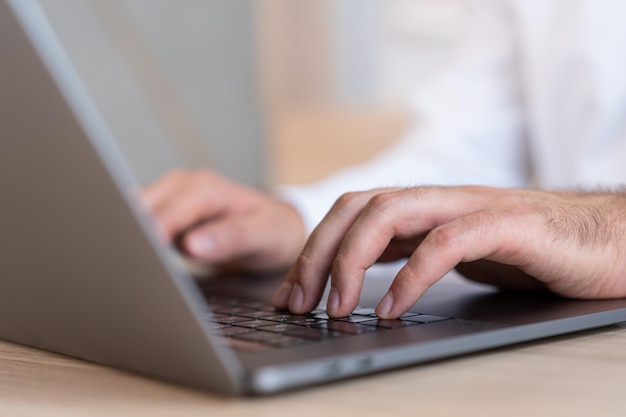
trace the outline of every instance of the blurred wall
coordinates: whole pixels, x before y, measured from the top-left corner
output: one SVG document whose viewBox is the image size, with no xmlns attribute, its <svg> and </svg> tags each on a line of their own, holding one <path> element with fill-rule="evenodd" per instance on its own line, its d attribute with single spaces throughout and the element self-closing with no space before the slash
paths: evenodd
<svg viewBox="0 0 626 417">
<path fill-rule="evenodd" d="M 229 176 L 250 184 L 261 185 L 266 182 L 263 134 L 258 105 L 255 45 L 254 41 L 255 25 L 254 3 L 249 0 L 45 0 L 41 3 L 95 101 L 141 181 L 148 183 L 172 167 L 213 167 Z"/>
<path fill-rule="evenodd" d="M 360 163 L 391 144 L 411 121 L 406 95 L 441 64 L 455 39 L 465 0 L 46 0 L 41 2 L 97 104 L 142 182 L 149 182 L 171 167 L 210 167 L 248 184 L 299 183 L 317 180 L 346 165 Z"/>
<path fill-rule="evenodd" d="M 433 73 L 440 69 L 455 42 L 463 16 L 465 0 L 261 0 L 258 4 L 260 66 L 264 100 L 270 134 L 268 144 L 272 160 L 269 171 L 272 181 L 280 183 L 304 183 L 320 179 L 345 166 L 361 163 L 392 144 L 412 121 L 407 103 L 410 94 Z"/>
</svg>

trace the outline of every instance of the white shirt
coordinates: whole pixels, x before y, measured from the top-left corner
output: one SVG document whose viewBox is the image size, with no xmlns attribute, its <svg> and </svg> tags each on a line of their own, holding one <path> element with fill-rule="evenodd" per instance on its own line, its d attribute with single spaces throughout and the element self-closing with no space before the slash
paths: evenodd
<svg viewBox="0 0 626 417">
<path fill-rule="evenodd" d="M 571 188 L 589 188 L 617 186 L 626 183 L 626 20 L 626 0 L 475 0 L 469 2 L 470 15 L 459 46 L 450 65 L 435 78 L 417 88 L 412 101 L 415 117 L 413 127 L 393 148 L 366 164 L 345 170 L 322 182 L 304 187 L 287 187 L 282 190 L 284 197 L 299 209 L 310 231 L 343 192 L 387 186 L 477 184 L 508 187 Z"/>
</svg>

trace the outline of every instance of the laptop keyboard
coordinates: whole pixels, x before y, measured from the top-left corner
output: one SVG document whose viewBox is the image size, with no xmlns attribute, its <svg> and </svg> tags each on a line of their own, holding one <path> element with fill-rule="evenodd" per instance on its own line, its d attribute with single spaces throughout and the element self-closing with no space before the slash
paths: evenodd
<svg viewBox="0 0 626 417">
<path fill-rule="evenodd" d="M 239 350 L 256 351 L 297 346 L 318 342 L 332 338 L 347 337 L 431 323 L 450 319 L 450 317 L 413 313 L 406 313 L 398 319 L 391 320 L 379 319 L 372 308 L 357 308 L 349 317 L 330 319 L 322 306 L 305 315 L 298 315 L 285 311 L 278 311 L 269 302 L 229 297 L 214 296 L 209 298 L 210 311 L 205 314 L 212 333 L 219 337 L 223 344 Z"/>
</svg>

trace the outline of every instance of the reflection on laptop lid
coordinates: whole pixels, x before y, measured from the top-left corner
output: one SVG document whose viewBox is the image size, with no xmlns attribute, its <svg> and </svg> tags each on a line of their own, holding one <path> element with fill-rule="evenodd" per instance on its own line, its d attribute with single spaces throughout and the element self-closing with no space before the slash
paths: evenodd
<svg viewBox="0 0 626 417">
<path fill-rule="evenodd" d="M 503 294 L 491 288 L 449 279 L 436 285 L 400 320 L 377 320 L 371 308 L 394 274 L 384 270 L 368 279 L 360 308 L 350 317 L 331 321 L 321 308 L 301 317 L 274 310 L 267 301 L 280 276 L 231 276 L 198 283 L 168 262 L 168 248 L 156 241 L 150 222 L 132 199 L 137 185 L 36 2 L 29 0 L 0 0 L 0 214 L 0 338 L 156 377 L 231 394 L 263 394 L 324 382 L 579 330 L 626 321 L 626 300 L 578 301 L 560 299 L 549 294 Z"/>
</svg>

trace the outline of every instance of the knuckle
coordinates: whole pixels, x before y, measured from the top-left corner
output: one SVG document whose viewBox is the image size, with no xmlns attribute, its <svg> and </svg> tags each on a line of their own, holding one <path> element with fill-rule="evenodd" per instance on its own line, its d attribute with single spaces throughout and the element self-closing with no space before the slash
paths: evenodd
<svg viewBox="0 0 626 417">
<path fill-rule="evenodd" d="M 445 225 L 436 228 L 431 231 L 427 236 L 424 243 L 427 243 L 440 250 L 448 250 L 454 248 L 459 241 L 461 236 L 457 227 L 449 225 Z"/>
<path fill-rule="evenodd" d="M 295 268 L 300 271 L 306 270 L 310 269 L 313 265 L 313 263 L 309 255 L 303 252 L 304 253 L 299 254 L 295 262 Z"/>
<path fill-rule="evenodd" d="M 344 254 L 340 252 L 336 255 L 332 265 L 331 271 L 331 275 L 334 277 L 342 276 L 343 273 L 349 269 L 350 265 L 349 258 L 344 255 Z"/>
<path fill-rule="evenodd" d="M 392 207 L 396 205 L 397 198 L 397 194 L 388 192 L 389 193 L 384 193 L 378 194 L 374 196 L 369 200 L 368 204 L 369 208 L 376 210 L 376 211 L 385 212 L 389 211 Z"/>
<path fill-rule="evenodd" d="M 415 198 L 420 199 L 433 196 L 433 195 L 440 194 L 447 192 L 447 188 L 442 186 L 420 186 L 414 187 L 409 189 L 412 193 Z"/>
<path fill-rule="evenodd" d="M 346 209 L 352 207 L 360 198 L 361 192 L 347 192 L 340 196 L 336 201 L 333 207 L 340 210 Z"/>
</svg>

